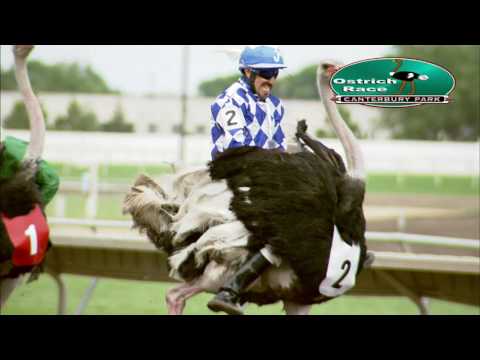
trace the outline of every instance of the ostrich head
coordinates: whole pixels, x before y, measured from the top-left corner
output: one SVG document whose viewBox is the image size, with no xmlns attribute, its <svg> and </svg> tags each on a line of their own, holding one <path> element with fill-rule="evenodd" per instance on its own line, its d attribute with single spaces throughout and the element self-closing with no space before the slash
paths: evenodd
<svg viewBox="0 0 480 360">
<path fill-rule="evenodd" d="M 27 58 L 34 48 L 34 45 L 15 45 L 13 48 L 13 52 L 16 59 L 19 59 L 26 60 Z"/>
<path fill-rule="evenodd" d="M 343 65 L 343 64 L 338 61 L 334 60 L 325 60 L 321 61 L 317 69 L 317 85 L 320 89 L 321 84 L 329 84 L 330 80 L 334 73 L 338 71 Z"/>
<path fill-rule="evenodd" d="M 320 63 L 317 69 L 317 83 L 318 91 L 329 120 L 344 148 L 348 166 L 348 172 L 351 177 L 364 181 L 365 179 L 365 168 L 363 154 L 359 145 L 358 141 L 353 134 L 341 116 L 335 103 L 332 99 L 334 94 L 330 87 L 330 81 L 333 74 L 339 70 L 342 65 L 338 61 L 326 60 Z"/>
</svg>

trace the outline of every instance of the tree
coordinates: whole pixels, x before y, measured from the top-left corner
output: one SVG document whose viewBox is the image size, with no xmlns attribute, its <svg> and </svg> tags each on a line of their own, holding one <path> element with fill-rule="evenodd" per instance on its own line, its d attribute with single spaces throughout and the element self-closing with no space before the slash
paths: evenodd
<svg viewBox="0 0 480 360">
<path fill-rule="evenodd" d="M 199 134 L 205 134 L 207 131 L 207 126 L 203 124 L 197 124 L 195 127 L 194 133 Z"/>
<path fill-rule="evenodd" d="M 29 119 L 27 111 L 23 101 L 17 101 L 14 105 L 11 112 L 5 119 L 5 124 L 6 128 L 11 129 L 29 129 L 30 127 Z M 47 113 L 42 104 L 41 107 L 42 111 L 46 122 L 47 117 Z"/>
<path fill-rule="evenodd" d="M 318 93 L 316 85 L 316 65 L 312 65 L 304 68 L 297 73 L 284 78 L 280 77 L 273 90 L 275 95 L 286 99 L 290 98 L 303 99 L 318 99 Z M 242 75 L 239 73 L 221 77 L 200 83 L 199 88 L 199 93 L 203 96 L 215 97 L 237 80 Z"/>
<path fill-rule="evenodd" d="M 390 130 L 393 138 L 402 139 L 448 140 L 459 141 L 475 141 L 479 139 L 480 106 L 479 99 L 479 92 L 480 46 L 441 46 L 395 46 L 393 56 L 409 57 L 428 61 L 444 67 L 452 73 L 456 80 L 456 87 L 451 95 L 453 98 L 450 104 L 442 105 L 426 105 L 405 109 L 386 109 L 382 110 L 381 126 Z"/>
<path fill-rule="evenodd" d="M 281 98 L 290 99 L 318 99 L 319 97 L 316 82 L 316 77 L 317 65 L 311 65 L 304 68 L 298 72 L 287 77 L 283 78 L 280 76 L 278 81 L 274 88 L 274 93 Z"/>
<path fill-rule="evenodd" d="M 227 76 L 221 77 L 210 80 L 201 82 L 198 88 L 200 95 L 208 97 L 216 97 L 227 88 L 232 84 L 240 78 L 240 74 L 236 74 Z"/>
<path fill-rule="evenodd" d="M 108 132 L 118 132 L 129 133 L 134 132 L 134 126 L 132 123 L 128 123 L 126 120 L 121 106 L 117 106 L 112 118 L 106 123 L 101 125 L 101 131 Z"/>
<path fill-rule="evenodd" d="M 148 133 L 156 133 L 158 131 L 158 127 L 157 124 L 153 123 L 149 123 L 148 126 Z"/>
<path fill-rule="evenodd" d="M 109 87 L 104 79 L 94 70 L 89 66 L 82 67 L 77 63 L 62 63 L 50 65 L 44 64 L 43 62 L 34 60 L 28 63 L 30 77 L 33 88 L 37 91 L 84 93 L 118 93 Z M 13 67 L 6 71 L 1 70 L 0 86 L 1 90 L 17 90 L 17 86 L 15 78 L 15 71 Z"/>
<path fill-rule="evenodd" d="M 70 131 L 97 131 L 99 127 L 98 121 L 96 115 L 92 112 L 87 111 L 81 108 L 80 104 L 75 100 L 70 103 L 68 108 L 66 116 L 59 116 L 55 121 L 53 129 L 57 130 Z"/>
</svg>

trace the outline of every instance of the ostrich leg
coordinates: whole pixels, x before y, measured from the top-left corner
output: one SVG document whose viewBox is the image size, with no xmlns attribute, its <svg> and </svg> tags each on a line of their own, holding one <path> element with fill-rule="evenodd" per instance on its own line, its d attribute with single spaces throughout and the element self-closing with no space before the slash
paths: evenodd
<svg viewBox="0 0 480 360">
<path fill-rule="evenodd" d="M 311 309 L 311 305 L 302 305 L 287 301 L 283 301 L 284 305 L 284 309 L 286 313 L 286 315 L 308 315 Z"/>
<path fill-rule="evenodd" d="M 411 80 L 411 89 L 409 93 L 407 94 L 410 95 L 414 95 L 416 90 L 415 81 L 414 79 L 412 82 Z"/>
<path fill-rule="evenodd" d="M 401 95 L 404 90 L 405 87 L 407 83 L 406 81 L 402 81 L 400 88 L 397 94 L 395 95 Z"/>
<path fill-rule="evenodd" d="M 182 315 L 187 300 L 195 295 L 204 291 L 204 289 L 200 287 L 193 284 L 183 284 L 179 286 L 168 291 L 166 297 L 167 306 L 169 315 Z"/>
<path fill-rule="evenodd" d="M 20 276 L 20 277 L 13 279 L 7 278 L 0 281 L 0 314 L 9 297 L 15 289 L 17 287 L 22 283 L 23 277 L 24 276 Z"/>
</svg>

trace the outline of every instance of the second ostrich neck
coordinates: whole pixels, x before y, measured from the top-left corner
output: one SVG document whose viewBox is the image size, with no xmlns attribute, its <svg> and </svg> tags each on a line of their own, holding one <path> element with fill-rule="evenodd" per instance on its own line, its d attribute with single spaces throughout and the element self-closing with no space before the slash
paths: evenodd
<svg viewBox="0 0 480 360">
<path fill-rule="evenodd" d="M 28 75 L 27 62 L 26 58 L 15 57 L 15 63 L 16 77 L 19 89 L 23 97 L 30 124 L 30 141 L 27 152 L 27 157 L 33 159 L 37 159 L 43 154 L 45 131 L 45 124 L 43 114 L 39 102 L 32 89 Z"/>
<path fill-rule="evenodd" d="M 355 178 L 364 179 L 365 177 L 363 156 L 357 140 L 341 116 L 335 103 L 331 100 L 334 95 L 327 80 L 323 77 L 319 81 L 319 90 L 321 98 L 329 120 L 341 142 L 344 148 L 349 170 L 349 175 Z"/>
</svg>

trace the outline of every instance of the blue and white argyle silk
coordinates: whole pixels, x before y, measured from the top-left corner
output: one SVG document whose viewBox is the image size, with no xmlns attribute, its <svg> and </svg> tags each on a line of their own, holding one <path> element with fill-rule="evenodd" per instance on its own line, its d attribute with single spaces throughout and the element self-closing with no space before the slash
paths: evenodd
<svg viewBox="0 0 480 360">
<path fill-rule="evenodd" d="M 271 94 L 264 102 L 260 100 L 258 95 L 254 94 L 246 78 L 242 77 L 218 96 L 216 100 L 211 107 L 211 133 L 213 146 L 211 154 L 213 159 L 220 153 L 227 149 L 245 146 L 253 146 L 268 149 L 279 149 L 285 151 L 287 146 L 286 139 L 281 125 L 285 112 L 281 100 Z"/>
</svg>

